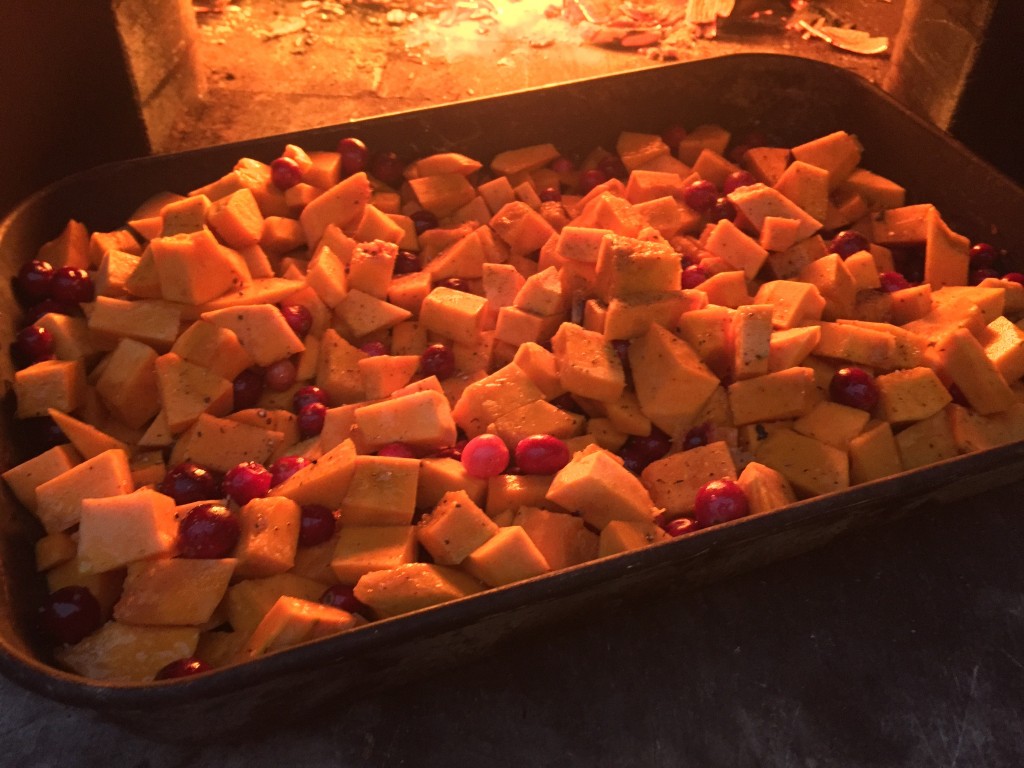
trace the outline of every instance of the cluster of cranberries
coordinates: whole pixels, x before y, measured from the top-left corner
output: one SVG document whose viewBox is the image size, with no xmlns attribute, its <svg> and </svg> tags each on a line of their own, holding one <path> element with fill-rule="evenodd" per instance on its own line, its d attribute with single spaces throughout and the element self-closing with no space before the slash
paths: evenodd
<svg viewBox="0 0 1024 768">
<path fill-rule="evenodd" d="M 337 147 L 341 162 L 341 176 L 345 178 L 359 172 L 365 172 L 393 188 L 399 187 L 404 179 L 405 163 L 393 152 L 387 151 L 371 154 L 366 144 L 356 137 L 345 137 L 340 140 Z M 280 190 L 287 190 L 302 182 L 304 176 L 302 167 L 295 158 L 287 156 L 281 156 L 272 161 L 270 165 L 271 182 Z"/>
<path fill-rule="evenodd" d="M 18 332 L 11 351 L 17 364 L 24 366 L 54 358 L 54 337 L 50 331 L 34 324 L 38 319 L 49 313 L 69 315 L 81 315 L 80 304 L 95 299 L 95 287 L 88 270 L 69 266 L 56 268 L 47 261 L 37 259 L 28 262 L 21 267 L 14 280 L 15 293 L 24 310 L 27 325 Z"/>
</svg>

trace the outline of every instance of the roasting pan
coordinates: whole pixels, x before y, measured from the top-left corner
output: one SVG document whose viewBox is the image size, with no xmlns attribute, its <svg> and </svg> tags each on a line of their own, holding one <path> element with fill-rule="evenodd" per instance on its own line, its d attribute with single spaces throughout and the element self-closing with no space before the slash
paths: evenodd
<svg viewBox="0 0 1024 768">
<path fill-rule="evenodd" d="M 688 536 L 384 621 L 195 678 L 148 684 L 111 684 L 88 681 L 55 668 L 33 633 L 33 612 L 45 589 L 34 569 L 33 544 L 42 529 L 4 487 L 0 497 L 0 668 L 9 678 L 46 697 L 95 712 L 155 738 L 202 740 L 321 709 L 332 701 L 387 689 L 470 658 L 503 653 L 510 641 L 596 608 L 606 611 L 653 590 L 686 590 L 822 546 L 851 529 L 872 526 L 1014 481 L 1024 469 L 1024 442 L 959 458 L 800 503 L 765 516 L 740 520 Z M 566 155 L 581 155 L 598 145 L 612 148 L 619 131 L 659 132 L 669 124 L 719 123 L 737 134 L 756 128 L 772 143 L 790 146 L 839 129 L 856 134 L 865 147 L 864 166 L 906 186 L 909 202 L 932 202 L 956 231 L 1019 255 L 1024 251 L 1024 191 L 950 137 L 910 113 L 876 87 L 845 70 L 810 60 L 770 54 L 745 54 L 670 65 L 172 155 L 157 156 L 106 165 L 64 179 L 29 198 L 0 223 L 0 332 L 7 350 L 19 322 L 10 277 L 73 217 L 95 230 L 117 229 L 140 202 L 160 191 L 186 192 L 225 174 L 243 155 L 270 162 L 288 142 L 310 149 L 333 149 L 341 136 L 358 136 L 373 149 L 391 149 L 408 158 L 451 149 L 485 161 L 501 150 L 551 141 Z M 10 391 L 13 369 L 5 353 L 0 364 L 6 394 L 3 411 L 0 471 L 23 459 Z M 610 668 L 595 659 L 594 669 Z"/>
</svg>

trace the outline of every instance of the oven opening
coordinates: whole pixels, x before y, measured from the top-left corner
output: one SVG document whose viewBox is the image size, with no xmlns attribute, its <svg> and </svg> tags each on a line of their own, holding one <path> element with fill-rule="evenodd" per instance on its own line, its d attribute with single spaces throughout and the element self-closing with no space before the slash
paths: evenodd
<svg viewBox="0 0 1024 768">
<path fill-rule="evenodd" d="M 114 15 L 153 152 L 175 151 L 344 122 L 353 119 L 543 86 L 581 78 L 741 52 L 770 52 L 813 58 L 844 67 L 882 86 L 913 110 L 942 127 L 948 127 L 982 42 L 993 9 L 1001 0 L 951 3 L 947 0 L 439 0 L 170 0 L 156 5 L 147 0 L 119 0 Z"/>
</svg>

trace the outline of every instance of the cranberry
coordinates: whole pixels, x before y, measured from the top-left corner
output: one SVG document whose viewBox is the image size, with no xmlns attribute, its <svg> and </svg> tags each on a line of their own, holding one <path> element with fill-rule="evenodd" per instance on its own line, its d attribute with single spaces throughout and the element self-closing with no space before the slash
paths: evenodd
<svg viewBox="0 0 1024 768">
<path fill-rule="evenodd" d="M 327 408 L 323 403 L 317 402 L 313 402 L 304 406 L 298 411 L 297 418 L 297 423 L 300 433 L 304 439 L 314 437 L 322 432 L 324 425 L 326 416 Z"/>
<path fill-rule="evenodd" d="M 327 396 L 323 389 L 315 385 L 305 385 L 297 390 L 293 396 L 293 407 L 296 412 L 300 411 L 304 407 L 312 403 L 327 404 Z"/>
<path fill-rule="evenodd" d="M 677 154 L 679 145 L 686 137 L 687 133 L 685 128 L 677 124 L 673 124 L 664 129 L 661 134 L 661 138 L 670 149 L 673 155 Z"/>
<path fill-rule="evenodd" d="M 698 489 L 695 500 L 694 514 L 698 527 L 705 528 L 749 515 L 749 505 L 743 489 L 732 479 L 723 478 L 706 483 Z"/>
<path fill-rule="evenodd" d="M 579 191 L 585 195 L 595 187 L 607 181 L 608 177 L 602 170 L 595 168 L 586 171 L 581 174 L 579 181 Z"/>
<path fill-rule="evenodd" d="M 369 170 L 372 176 L 391 187 L 396 188 L 400 187 L 404 180 L 405 165 L 396 153 L 389 151 L 374 154 Z"/>
<path fill-rule="evenodd" d="M 28 324 L 34 324 L 46 314 L 59 314 L 69 316 L 81 316 L 81 311 L 80 307 L 77 303 L 51 298 L 47 298 L 27 308 L 25 315 L 25 322 Z"/>
<path fill-rule="evenodd" d="M 571 159 L 563 156 L 559 156 L 550 162 L 549 167 L 558 174 L 567 174 L 573 172 L 575 169 L 575 165 Z"/>
<path fill-rule="evenodd" d="M 238 374 L 233 381 L 233 410 L 239 410 L 256 407 L 261 399 L 264 388 L 264 375 L 262 370 L 257 368 L 249 368 Z"/>
<path fill-rule="evenodd" d="M 468 280 L 458 277 L 451 277 L 440 280 L 436 285 L 458 291 L 470 293 L 471 292 Z"/>
<path fill-rule="evenodd" d="M 697 287 L 706 281 L 708 277 L 707 272 L 702 268 L 698 266 L 693 266 L 683 269 L 681 277 L 681 287 L 684 289 L 692 289 Z"/>
<path fill-rule="evenodd" d="M 999 255 L 997 251 L 991 244 L 985 243 L 977 243 L 971 247 L 969 252 L 970 266 L 973 269 L 997 268 L 999 261 Z"/>
<path fill-rule="evenodd" d="M 713 425 L 709 422 L 705 422 L 689 429 L 683 438 L 682 443 L 682 450 L 686 450 L 707 445 L 711 442 L 711 438 L 713 433 Z"/>
<path fill-rule="evenodd" d="M 515 450 L 515 457 L 516 465 L 523 474 L 551 475 L 556 473 L 568 463 L 571 457 L 568 447 L 565 442 L 558 438 L 548 434 L 539 434 L 525 437 L 517 443 Z"/>
<path fill-rule="evenodd" d="M 735 221 L 737 210 L 734 205 L 728 198 L 723 196 L 717 199 L 708 214 L 710 220 L 715 222 L 723 220 Z"/>
<path fill-rule="evenodd" d="M 872 375 L 859 367 L 844 367 L 835 372 L 830 382 L 829 389 L 830 397 L 834 402 L 867 411 L 871 411 L 878 402 L 879 394 L 877 385 Z"/>
<path fill-rule="evenodd" d="M 444 379 L 453 375 L 455 370 L 455 358 L 451 349 L 443 344 L 434 344 L 429 346 L 421 355 L 419 369 L 423 376 L 435 376 L 439 379 Z"/>
<path fill-rule="evenodd" d="M 272 479 L 270 471 L 260 463 L 253 461 L 241 463 L 227 471 L 222 482 L 222 492 L 239 506 L 243 506 L 253 499 L 265 497 L 270 490 Z"/>
<path fill-rule="evenodd" d="M 860 233 L 854 230 L 845 230 L 838 233 L 832 240 L 829 245 L 829 253 L 835 253 L 844 259 L 856 253 L 869 249 L 870 244 L 866 237 Z"/>
<path fill-rule="evenodd" d="M 479 478 L 488 478 L 503 473 L 508 465 L 510 457 L 509 450 L 501 438 L 493 434 L 483 434 L 470 439 L 462 450 L 461 461 L 469 475 Z"/>
<path fill-rule="evenodd" d="M 300 530 L 298 542 L 300 546 L 307 547 L 314 546 L 327 541 L 333 537 L 336 527 L 336 519 L 334 511 L 324 505 L 310 504 L 301 506 Z"/>
<path fill-rule="evenodd" d="M 560 202 L 562 198 L 562 194 L 560 189 L 556 187 L 547 187 L 539 192 L 539 199 L 543 202 Z"/>
<path fill-rule="evenodd" d="M 13 347 L 13 351 L 16 357 L 27 365 L 51 359 L 53 358 L 55 346 L 53 335 L 49 330 L 35 325 L 31 325 L 22 329 L 17 333 Z"/>
<path fill-rule="evenodd" d="M 678 537 L 698 530 L 698 526 L 697 522 L 694 518 L 686 517 L 679 517 L 666 522 L 661 526 L 671 537 Z"/>
<path fill-rule="evenodd" d="M 209 671 L 213 668 L 210 664 L 194 656 L 176 660 L 162 667 L 155 675 L 155 680 L 165 680 L 189 677 Z"/>
<path fill-rule="evenodd" d="M 293 158 L 287 157 L 278 157 L 270 163 L 270 176 L 272 184 L 280 190 L 286 190 L 294 186 L 302 181 L 303 174 L 299 165 Z"/>
<path fill-rule="evenodd" d="M 336 584 L 327 588 L 321 596 L 319 602 L 332 607 L 352 613 L 358 613 L 364 615 L 369 615 L 369 608 L 355 597 L 353 587 L 341 584 Z"/>
<path fill-rule="evenodd" d="M 268 469 L 271 473 L 272 479 L 272 487 L 279 485 L 288 479 L 301 469 L 310 464 L 309 460 L 303 457 L 293 456 L 286 456 L 278 459 L 271 464 Z"/>
<path fill-rule="evenodd" d="M 431 212 L 426 210 L 420 210 L 412 213 L 410 217 L 414 225 L 417 235 L 421 235 L 426 231 L 437 228 L 439 224 L 437 216 Z"/>
<path fill-rule="evenodd" d="M 598 162 L 597 169 L 604 173 L 607 179 L 614 179 L 625 180 L 629 173 L 622 161 L 618 156 L 610 155 Z"/>
<path fill-rule="evenodd" d="M 15 287 L 21 297 L 28 302 L 34 302 L 50 297 L 50 287 L 54 272 L 54 268 L 49 262 L 41 260 L 31 260 L 23 265 L 19 270 L 15 279 Z"/>
<path fill-rule="evenodd" d="M 346 137 L 339 141 L 337 149 L 341 156 L 341 172 L 343 177 L 347 177 L 359 172 L 366 170 L 369 159 L 369 154 L 366 144 L 358 138 L 352 137 Z"/>
<path fill-rule="evenodd" d="M 95 596 L 84 586 L 73 585 L 60 588 L 46 597 L 39 609 L 39 618 L 42 630 L 53 641 L 63 644 L 76 644 L 99 628 L 103 622 L 101 607 Z"/>
<path fill-rule="evenodd" d="M 712 209 L 719 195 L 718 187 L 709 180 L 701 179 L 690 183 L 683 191 L 683 200 L 687 206 L 700 213 L 707 213 Z"/>
<path fill-rule="evenodd" d="M 312 327 L 313 319 L 311 312 L 306 306 L 297 303 L 281 304 L 279 309 L 290 328 L 299 338 L 304 338 L 310 331 Z"/>
<path fill-rule="evenodd" d="M 623 460 L 625 468 L 636 474 L 638 474 L 652 462 L 664 457 L 671 448 L 671 440 L 668 435 L 657 427 L 652 426 L 651 433 L 646 436 L 630 436 L 618 453 Z"/>
<path fill-rule="evenodd" d="M 882 290 L 890 293 L 910 287 L 910 283 L 900 272 L 884 272 L 879 274 L 879 278 Z"/>
<path fill-rule="evenodd" d="M 240 537 L 240 527 L 236 517 L 225 505 L 214 503 L 204 503 L 191 508 L 178 525 L 178 548 L 180 557 L 191 559 L 208 559 L 229 557 L 234 550 Z"/>
<path fill-rule="evenodd" d="M 384 445 L 376 451 L 378 456 L 401 458 L 417 458 L 416 454 L 408 444 L 399 442 L 395 442 Z"/>
<path fill-rule="evenodd" d="M 185 461 L 170 468 L 156 488 L 159 492 L 171 497 L 177 505 L 181 505 L 201 501 L 215 499 L 220 497 L 220 480 L 214 472 L 191 461 Z"/>
<path fill-rule="evenodd" d="M 740 170 L 730 173 L 723 182 L 723 193 L 728 194 L 737 189 L 755 184 L 756 180 L 751 173 L 745 170 Z"/>
<path fill-rule="evenodd" d="M 393 272 L 396 275 L 410 274 L 420 271 L 420 264 L 418 255 L 412 251 L 404 250 L 399 250 L 396 256 Z"/>
<path fill-rule="evenodd" d="M 999 270 L 989 267 L 984 268 L 972 269 L 969 274 L 969 279 L 968 281 L 970 285 L 978 285 L 984 280 L 988 278 L 1000 278 Z"/>
<path fill-rule="evenodd" d="M 95 288 L 91 277 L 85 269 L 66 266 L 54 271 L 50 284 L 50 295 L 54 300 L 79 303 L 90 302 L 95 299 Z"/>
<path fill-rule="evenodd" d="M 264 372 L 264 382 L 265 386 L 274 391 L 283 392 L 287 390 L 295 384 L 297 377 L 297 370 L 295 364 L 287 358 L 276 362 L 267 367 Z"/>
<path fill-rule="evenodd" d="M 370 341 L 359 346 L 360 351 L 371 357 L 384 356 L 388 354 L 388 350 L 384 343 L 380 341 Z"/>
<path fill-rule="evenodd" d="M 1008 272 L 1002 276 L 1002 279 L 1018 283 L 1019 284 L 1024 285 L 1024 273 L 1016 272 Z"/>
</svg>

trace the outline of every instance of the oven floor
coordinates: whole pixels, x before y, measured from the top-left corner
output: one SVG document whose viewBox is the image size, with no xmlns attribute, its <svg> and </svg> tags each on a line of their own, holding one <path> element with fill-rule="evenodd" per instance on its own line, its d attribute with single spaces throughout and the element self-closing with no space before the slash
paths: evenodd
<svg viewBox="0 0 1024 768">
<path fill-rule="evenodd" d="M 890 62 L 886 56 L 862 56 L 841 52 L 818 40 L 808 40 L 774 22 L 723 30 L 715 40 L 696 40 L 676 23 L 666 42 L 649 52 L 612 45 L 594 45 L 583 41 L 583 30 L 557 12 L 562 5 L 536 0 L 456 0 L 444 11 L 411 15 L 398 7 L 411 7 L 394 1 L 368 6 L 313 0 L 249 0 L 235 4 L 212 0 L 209 11 L 197 6 L 199 52 L 207 83 L 205 99 L 181 119 L 169 139 L 154 151 L 169 152 L 339 123 L 354 119 L 503 93 L 582 78 L 660 65 L 664 62 L 756 51 L 806 56 L 853 69 L 872 82 L 880 82 Z M 844 16 L 871 34 L 896 38 L 903 2 L 854 0 L 844 4 Z M 679 14 L 679 2 L 647 3 L 667 19 Z M 592 9 L 598 0 L 585 0 Z"/>
</svg>

